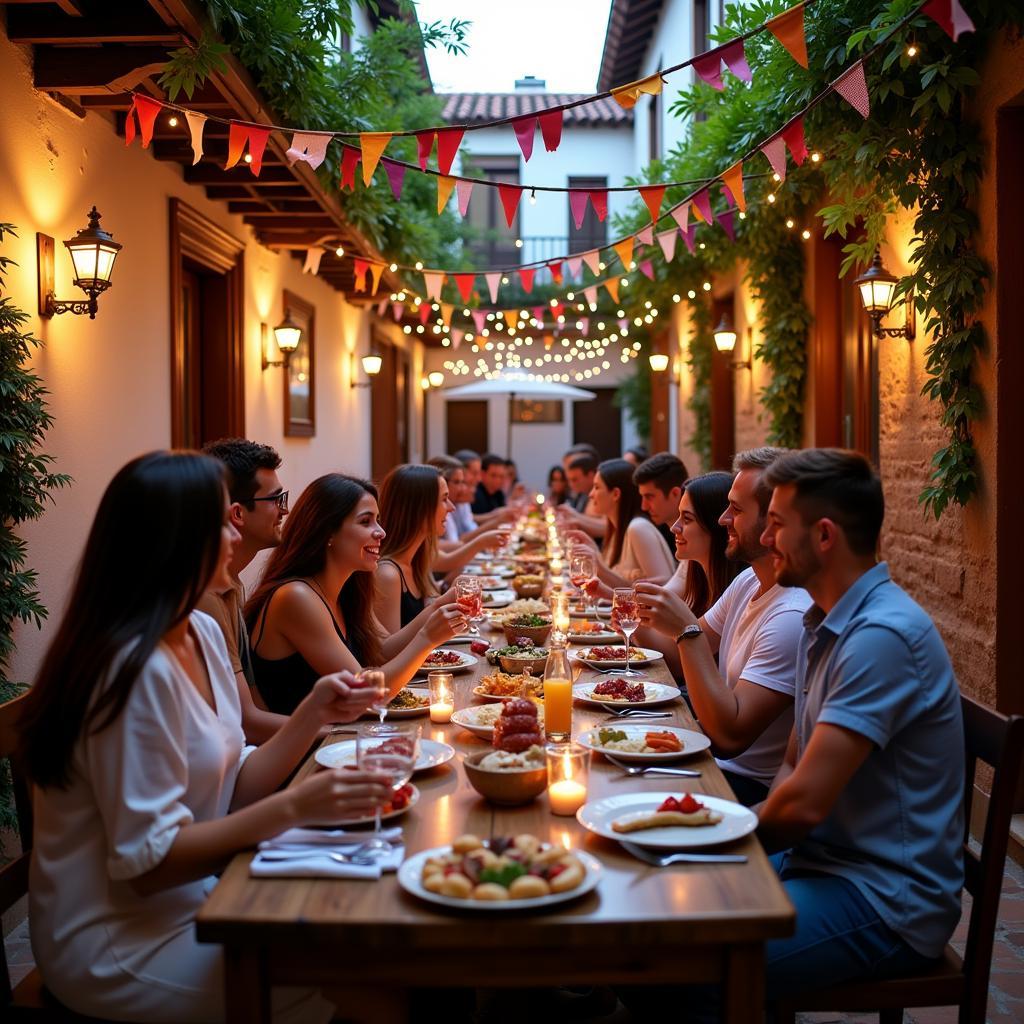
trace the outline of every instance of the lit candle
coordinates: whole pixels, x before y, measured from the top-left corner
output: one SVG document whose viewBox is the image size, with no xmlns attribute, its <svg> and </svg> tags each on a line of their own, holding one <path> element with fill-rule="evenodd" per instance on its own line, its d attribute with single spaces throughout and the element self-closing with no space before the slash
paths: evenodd
<svg viewBox="0 0 1024 1024">
<path fill-rule="evenodd" d="M 568 593 L 553 593 L 550 599 L 550 605 L 554 630 L 561 634 L 567 634 L 570 626 L 569 599 Z"/>
<path fill-rule="evenodd" d="M 538 506 L 543 506 L 544 502 L 544 496 L 538 492 L 535 499 Z"/>
<path fill-rule="evenodd" d="M 551 561 L 551 570 L 554 575 L 560 576 L 563 570 L 563 563 L 561 557 L 555 556 Z"/>
<path fill-rule="evenodd" d="M 571 780 L 565 780 L 552 784 L 549 788 L 549 802 L 552 814 L 571 817 L 586 802 L 587 790 L 583 785 Z"/>
<path fill-rule="evenodd" d="M 588 750 L 574 743 L 550 744 L 546 749 L 546 757 L 549 783 L 548 788 L 549 805 L 552 814 L 564 816 L 574 815 L 587 799 L 586 775 Z"/>
<path fill-rule="evenodd" d="M 428 679 L 430 698 L 430 719 L 433 724 L 444 724 L 450 722 L 454 709 L 454 693 L 452 672 L 429 672 Z"/>
</svg>

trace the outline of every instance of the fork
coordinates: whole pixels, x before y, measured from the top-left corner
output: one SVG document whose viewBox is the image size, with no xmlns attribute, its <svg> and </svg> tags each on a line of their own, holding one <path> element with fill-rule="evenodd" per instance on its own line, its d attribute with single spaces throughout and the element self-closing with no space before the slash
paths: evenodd
<svg viewBox="0 0 1024 1024">
<path fill-rule="evenodd" d="M 258 855 L 263 861 L 273 862 L 323 857 L 338 863 L 362 866 L 372 865 L 377 857 L 371 852 L 358 852 L 351 854 L 344 854 L 334 851 L 308 848 L 303 850 L 262 850 Z"/>
<path fill-rule="evenodd" d="M 648 849 L 633 843 L 620 840 L 621 846 L 638 859 L 653 866 L 662 867 L 682 863 L 747 863 L 748 859 L 745 855 L 709 853 L 679 853 L 657 854 Z"/>
<path fill-rule="evenodd" d="M 701 771 L 665 766 L 639 765 L 629 765 L 610 755 L 605 752 L 604 756 L 613 764 L 624 772 L 628 776 L 642 776 L 650 773 L 655 774 L 668 775 L 680 777 L 701 777 Z"/>
<path fill-rule="evenodd" d="M 639 708 L 624 708 L 620 709 L 608 708 L 607 715 L 619 718 L 657 718 L 672 717 L 671 712 L 661 712 Z"/>
</svg>

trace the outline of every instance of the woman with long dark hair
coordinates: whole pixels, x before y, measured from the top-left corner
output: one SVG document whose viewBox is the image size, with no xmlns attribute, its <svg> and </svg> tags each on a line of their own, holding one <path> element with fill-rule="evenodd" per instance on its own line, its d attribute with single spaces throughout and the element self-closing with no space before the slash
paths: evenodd
<svg viewBox="0 0 1024 1024">
<path fill-rule="evenodd" d="M 235 853 L 291 826 L 324 823 L 367 812 L 386 800 L 390 789 L 383 777 L 335 770 L 313 776 L 285 792 L 277 792 L 326 722 L 355 720 L 370 700 L 347 673 L 323 678 L 276 734 L 258 749 L 245 746 L 238 692 L 223 636 L 214 621 L 193 608 L 204 590 L 228 587 L 228 565 L 239 536 L 230 521 L 222 464 L 196 452 L 156 452 L 133 460 L 114 477 L 101 500 L 61 625 L 47 652 L 21 720 L 21 759 L 36 788 L 30 918 L 34 954 L 48 988 L 70 1009 L 88 1016 L 161 1022 L 214 1021 L 223 1019 L 222 951 L 194 939 L 195 918 L 214 879 Z M 330 1008 L 311 994 L 290 992 L 275 1005 L 293 1020 L 325 1020 Z"/>
<path fill-rule="evenodd" d="M 554 465 L 549 471 L 547 483 L 548 489 L 547 503 L 552 506 L 558 506 L 569 500 L 570 490 L 565 471 L 560 465 Z"/>
<path fill-rule="evenodd" d="M 257 687 L 270 710 L 289 715 L 320 675 L 345 669 L 356 673 L 363 667 L 382 665 L 392 692 L 396 692 L 409 680 L 431 650 L 465 628 L 464 619 L 453 603 L 430 610 L 425 619 L 388 636 L 374 616 L 374 577 L 386 533 L 379 521 L 377 492 L 371 482 L 333 472 L 314 480 L 299 498 L 284 525 L 282 539 L 269 558 L 260 583 L 245 607 Z"/>
</svg>

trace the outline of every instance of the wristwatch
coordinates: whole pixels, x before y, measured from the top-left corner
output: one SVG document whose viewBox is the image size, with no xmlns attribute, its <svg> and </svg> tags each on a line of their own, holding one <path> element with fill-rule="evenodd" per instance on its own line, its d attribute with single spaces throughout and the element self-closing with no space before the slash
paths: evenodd
<svg viewBox="0 0 1024 1024">
<path fill-rule="evenodd" d="M 682 641 L 692 639 L 702 635 L 704 631 L 698 624 L 694 623 L 687 626 L 675 639 L 676 644 Z"/>
</svg>

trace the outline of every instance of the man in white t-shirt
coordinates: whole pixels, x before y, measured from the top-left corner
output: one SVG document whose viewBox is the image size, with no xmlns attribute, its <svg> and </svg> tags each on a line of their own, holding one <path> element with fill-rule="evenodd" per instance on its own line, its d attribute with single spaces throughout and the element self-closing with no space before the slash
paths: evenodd
<svg viewBox="0 0 1024 1024">
<path fill-rule="evenodd" d="M 803 630 L 803 614 L 811 604 L 810 596 L 801 588 L 783 588 L 775 583 L 771 552 L 760 543 L 772 490 L 763 481 L 764 472 L 785 450 L 765 447 L 739 453 L 734 460 L 735 478 L 729 493 L 729 505 L 719 521 L 728 531 L 727 557 L 748 561 L 751 567 L 740 574 L 699 621 L 674 591 L 648 583 L 637 583 L 641 621 L 675 640 L 692 708 L 713 744 L 718 763 L 740 801 L 750 806 L 763 800 L 782 762 L 793 721 L 794 684 L 798 642 Z"/>
</svg>

